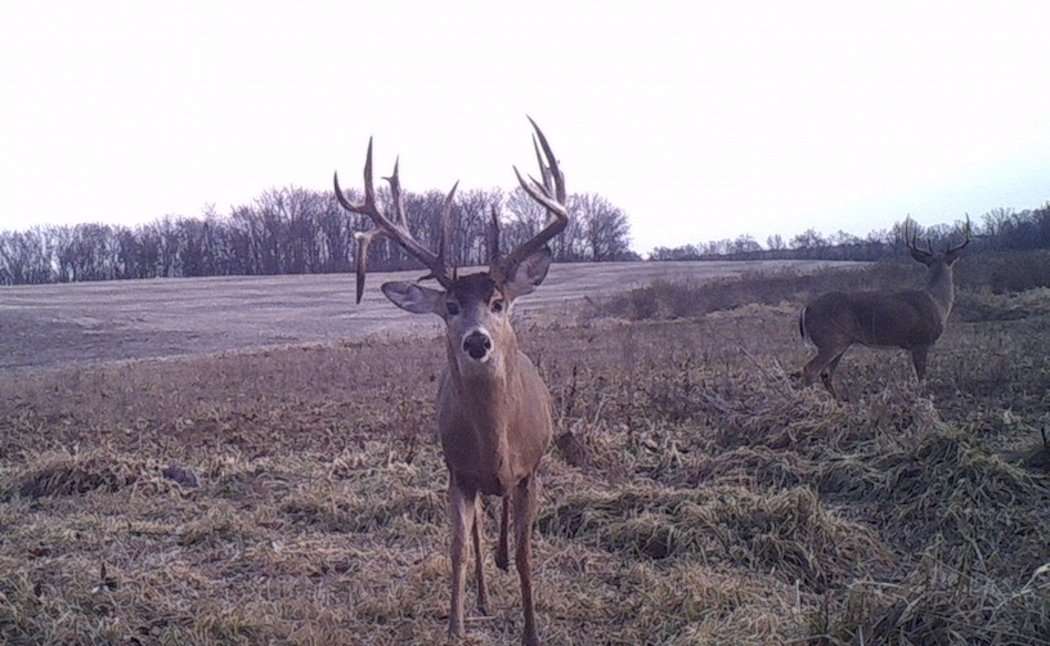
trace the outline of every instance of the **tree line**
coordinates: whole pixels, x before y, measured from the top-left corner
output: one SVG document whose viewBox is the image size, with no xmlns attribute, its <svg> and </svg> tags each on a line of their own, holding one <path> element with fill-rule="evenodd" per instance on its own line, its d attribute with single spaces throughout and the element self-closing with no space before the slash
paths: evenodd
<svg viewBox="0 0 1050 646">
<path fill-rule="evenodd" d="M 698 260 L 812 259 L 829 260 L 873 261 L 906 253 L 906 244 L 914 232 L 922 246 L 931 243 L 940 250 L 947 244 L 958 243 L 968 222 L 973 240 L 971 250 L 1026 250 L 1050 248 L 1050 202 L 1039 208 L 1016 211 L 1006 208 L 993 209 L 974 222 L 964 220 L 949 224 L 922 227 L 909 216 L 886 229 L 872 231 L 864 238 L 841 231 L 825 236 L 810 228 L 786 240 L 780 235 L 769 235 L 764 246 L 749 235 L 675 247 L 657 247 L 650 255 L 650 259 L 659 261 Z"/>
<path fill-rule="evenodd" d="M 367 218 L 341 209 L 333 192 L 289 187 L 270 190 L 222 215 L 210 206 L 198 217 L 165 217 L 134 227 L 94 223 L 65 226 L 37 226 L 21 231 L 0 231 L 0 285 L 172 277 L 293 274 L 347 272 L 353 270 L 356 248 L 352 233 L 370 228 Z M 507 251 L 540 230 L 545 224 L 546 212 L 519 188 L 507 193 L 499 189 L 466 191 L 457 195 L 452 215 L 454 234 L 449 245 L 449 258 L 458 266 L 487 264 L 489 257 L 491 213 L 494 209 L 501 224 L 500 247 Z M 630 249 L 630 231 L 626 214 L 599 194 L 588 193 L 569 196 L 570 225 L 551 245 L 557 262 L 627 260 L 640 259 Z M 436 250 L 440 233 L 439 215 L 445 196 L 436 190 L 419 193 L 403 192 L 410 233 L 423 243 Z M 369 266 L 374 272 L 418 268 L 418 262 L 385 238 L 369 246 Z M 360 192 L 347 191 L 350 201 L 361 202 Z M 389 206 L 389 191 L 379 190 L 379 198 Z"/>
<path fill-rule="evenodd" d="M 356 250 L 352 233 L 371 227 L 364 216 L 344 212 L 331 192 L 289 187 L 269 190 L 222 216 L 209 206 L 199 217 L 165 217 L 137 227 L 90 223 L 71 226 L 38 226 L 22 231 L 0 231 L 0 285 L 140 278 L 352 272 Z M 904 254 L 911 232 L 939 247 L 960 240 L 964 222 L 923 227 L 908 217 L 886 229 L 872 231 L 864 238 L 841 231 L 826 236 L 810 228 L 788 239 L 773 234 L 762 244 L 750 235 L 676 247 L 658 247 L 649 254 L 652 261 L 707 260 L 805 259 L 871 261 Z M 534 234 L 545 224 L 546 211 L 518 188 L 508 193 L 499 189 L 466 191 L 458 194 L 453 211 L 453 234 L 448 254 L 458 266 L 487 264 L 490 255 L 489 222 L 494 208 L 501 223 L 501 247 L 506 251 Z M 558 262 L 641 260 L 630 248 L 630 229 L 625 212 L 596 193 L 571 194 L 568 205 L 572 216 L 567 230 L 551 243 Z M 1019 211 L 1005 208 L 993 209 L 971 224 L 974 250 L 1019 250 L 1050 248 L 1050 205 Z M 439 191 L 404 194 L 410 232 L 424 244 L 436 249 L 440 233 L 439 214 L 445 196 Z M 419 264 L 390 241 L 379 240 L 369 248 L 369 267 L 378 272 L 418 268 Z M 390 193 L 380 189 L 379 198 L 388 203 Z M 360 194 L 350 189 L 349 199 L 360 202 Z"/>
</svg>

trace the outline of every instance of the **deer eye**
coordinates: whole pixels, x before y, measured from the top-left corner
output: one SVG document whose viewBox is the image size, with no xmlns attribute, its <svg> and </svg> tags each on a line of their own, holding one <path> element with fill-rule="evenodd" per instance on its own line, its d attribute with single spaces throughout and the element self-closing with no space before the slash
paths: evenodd
<svg viewBox="0 0 1050 646">
<path fill-rule="evenodd" d="M 491 304 L 491 308 L 493 312 L 498 313 L 502 313 L 504 309 L 504 301 L 501 299 L 496 299 Z"/>
<path fill-rule="evenodd" d="M 446 310 L 449 316 L 457 316 L 460 312 L 460 308 L 458 303 L 451 301 L 446 301 Z"/>
</svg>

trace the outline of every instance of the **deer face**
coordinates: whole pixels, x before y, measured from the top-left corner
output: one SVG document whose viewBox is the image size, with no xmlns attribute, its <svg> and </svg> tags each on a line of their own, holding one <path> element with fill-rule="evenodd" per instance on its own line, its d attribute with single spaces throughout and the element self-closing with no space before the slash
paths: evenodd
<svg viewBox="0 0 1050 646">
<path fill-rule="evenodd" d="M 946 321 L 954 302 L 954 281 L 952 267 L 970 241 L 970 235 L 969 220 L 967 219 L 964 241 L 958 245 L 946 247 L 943 253 L 936 252 L 928 239 L 927 250 L 919 249 L 913 241 L 907 245 L 913 259 L 925 265 L 928 269 L 926 289 L 942 311 L 942 324 Z"/>
<path fill-rule="evenodd" d="M 384 283 L 382 292 L 398 307 L 414 313 L 431 313 L 439 315 L 446 323 L 450 357 L 454 358 L 461 374 L 478 374 L 502 370 L 507 351 L 517 351 L 516 339 L 511 323 L 511 311 L 516 298 L 532 292 L 545 279 L 551 260 L 551 251 L 545 247 L 520 261 L 505 280 L 488 272 L 472 274 L 455 279 L 447 291 L 425 288 L 416 283 L 400 281 Z"/>
</svg>

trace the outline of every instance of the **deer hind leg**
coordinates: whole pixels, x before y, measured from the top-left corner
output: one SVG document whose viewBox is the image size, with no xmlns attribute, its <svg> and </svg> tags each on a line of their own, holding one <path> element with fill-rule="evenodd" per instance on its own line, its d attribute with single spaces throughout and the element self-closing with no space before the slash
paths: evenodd
<svg viewBox="0 0 1050 646">
<path fill-rule="evenodd" d="M 506 572 L 509 568 L 508 526 L 509 522 L 511 497 L 508 495 L 502 498 L 502 513 L 495 562 L 498 568 Z"/>
<path fill-rule="evenodd" d="M 531 570 L 531 530 L 535 507 L 538 482 L 536 473 L 524 479 L 516 486 L 513 494 L 515 541 L 515 562 L 520 581 L 525 623 L 522 642 L 526 646 L 538 646 L 539 642 L 536 626 L 532 591 Z"/>
<path fill-rule="evenodd" d="M 929 346 L 922 346 L 920 347 L 912 348 L 911 351 L 912 360 L 916 376 L 919 382 L 924 381 L 926 370 Z"/>
<path fill-rule="evenodd" d="M 464 585 L 466 541 L 475 508 L 476 491 L 464 491 L 450 474 L 449 497 L 450 518 L 452 527 L 451 546 L 451 604 L 448 633 L 452 637 L 462 637 L 464 633 Z"/>
<path fill-rule="evenodd" d="M 475 562 L 475 573 L 477 585 L 477 607 L 480 614 L 488 616 L 489 608 L 489 598 L 484 574 L 482 548 L 482 543 L 484 535 L 483 526 L 483 519 L 484 513 L 481 507 L 481 496 L 477 496 L 473 516 L 474 520 L 472 532 Z"/>
<path fill-rule="evenodd" d="M 820 378 L 824 386 L 835 399 L 840 399 L 833 385 L 833 375 L 838 365 L 846 351 L 844 350 L 835 356 L 827 366 L 820 374 Z"/>
</svg>

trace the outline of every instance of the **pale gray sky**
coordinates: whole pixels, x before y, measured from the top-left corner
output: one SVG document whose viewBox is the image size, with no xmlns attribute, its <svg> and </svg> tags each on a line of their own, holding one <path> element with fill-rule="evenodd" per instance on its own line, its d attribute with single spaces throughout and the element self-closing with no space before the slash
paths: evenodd
<svg viewBox="0 0 1050 646">
<path fill-rule="evenodd" d="M 999 206 L 1034 207 L 1050 198 L 1050 2 L 692 2 L 688 3 L 476 2 L 69 2 L 21 3 L 3 0 L 0 18 L 0 195 L 0 229 L 88 221 L 135 224 L 166 214 L 198 215 L 207 202 L 224 211 L 276 184 L 327 189 L 334 168 L 351 183 L 358 178 L 368 135 L 376 136 L 377 163 L 384 172 L 399 152 L 407 188 L 513 186 L 512 163 L 532 168 L 527 112 L 540 122 L 563 163 L 571 191 L 598 191 L 630 213 L 636 250 L 750 233 L 763 240 L 768 233 L 792 234 L 808 227 L 862 233 L 887 226 L 909 212 L 925 223 L 944 222 Z"/>
</svg>

